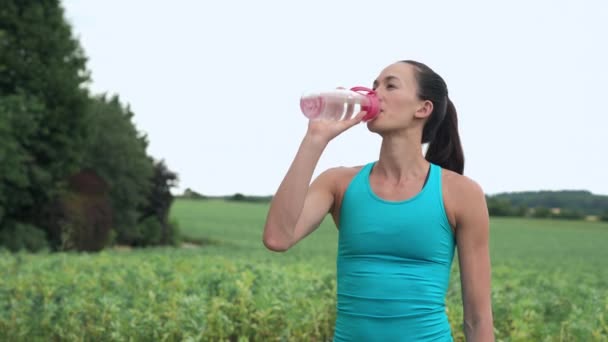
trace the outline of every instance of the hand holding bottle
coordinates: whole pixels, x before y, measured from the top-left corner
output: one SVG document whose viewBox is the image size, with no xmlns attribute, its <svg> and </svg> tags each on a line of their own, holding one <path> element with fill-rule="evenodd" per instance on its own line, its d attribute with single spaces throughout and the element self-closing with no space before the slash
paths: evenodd
<svg viewBox="0 0 608 342">
<path fill-rule="evenodd" d="M 315 141 L 325 144 L 346 130 L 363 121 L 369 121 L 375 118 L 379 114 L 380 108 L 379 101 L 374 91 L 364 87 L 354 87 L 349 90 L 343 88 L 327 91 L 307 93 L 301 97 L 300 106 L 303 113 L 309 120 L 308 130 L 307 135 Z"/>
<path fill-rule="evenodd" d="M 363 111 L 367 111 L 367 116 L 362 119 L 368 121 L 376 117 L 380 109 L 379 100 L 374 90 L 367 88 L 358 86 L 350 89 L 339 88 L 334 90 L 317 92 L 310 92 L 303 95 L 300 100 L 300 106 L 303 114 L 311 120 L 347 120 L 351 118 L 353 114 Z"/>
<path fill-rule="evenodd" d="M 367 112 L 363 111 L 353 117 L 348 119 L 338 120 L 321 119 L 317 120 L 310 120 L 308 124 L 307 136 L 316 142 L 324 145 L 328 143 L 333 139 L 348 129 L 360 123 L 367 114 Z"/>
</svg>

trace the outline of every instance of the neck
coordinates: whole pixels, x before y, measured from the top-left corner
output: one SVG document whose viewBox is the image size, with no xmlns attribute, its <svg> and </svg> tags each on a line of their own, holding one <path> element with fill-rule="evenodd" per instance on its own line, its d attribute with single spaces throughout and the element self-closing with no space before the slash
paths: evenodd
<svg viewBox="0 0 608 342">
<path fill-rule="evenodd" d="M 379 160 L 373 170 L 380 176 L 398 183 L 406 180 L 426 177 L 430 164 L 422 154 L 421 136 L 414 134 L 396 134 L 385 135 L 382 142 Z"/>
</svg>

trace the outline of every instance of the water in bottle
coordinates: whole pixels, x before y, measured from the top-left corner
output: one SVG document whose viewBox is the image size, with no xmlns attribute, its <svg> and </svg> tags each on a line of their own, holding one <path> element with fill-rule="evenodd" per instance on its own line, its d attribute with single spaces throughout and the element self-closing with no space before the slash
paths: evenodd
<svg viewBox="0 0 608 342">
<path fill-rule="evenodd" d="M 338 89 L 326 91 L 308 93 L 302 96 L 300 100 L 300 106 L 304 115 L 311 120 L 348 120 L 361 111 L 365 111 L 368 113 L 363 117 L 363 121 L 369 121 L 375 118 L 379 114 L 380 108 L 379 101 L 375 92 L 371 89 L 363 87 L 354 87 L 350 89 Z"/>
</svg>

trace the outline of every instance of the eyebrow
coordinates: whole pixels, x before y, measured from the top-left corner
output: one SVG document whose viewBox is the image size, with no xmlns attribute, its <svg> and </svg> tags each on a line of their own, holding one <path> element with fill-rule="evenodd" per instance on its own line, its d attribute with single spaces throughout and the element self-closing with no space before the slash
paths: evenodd
<svg viewBox="0 0 608 342">
<path fill-rule="evenodd" d="M 391 75 L 384 77 L 384 82 L 388 82 L 394 80 L 400 80 L 395 76 Z M 373 88 L 376 88 L 378 85 L 378 80 L 374 80 L 373 84 Z"/>
</svg>

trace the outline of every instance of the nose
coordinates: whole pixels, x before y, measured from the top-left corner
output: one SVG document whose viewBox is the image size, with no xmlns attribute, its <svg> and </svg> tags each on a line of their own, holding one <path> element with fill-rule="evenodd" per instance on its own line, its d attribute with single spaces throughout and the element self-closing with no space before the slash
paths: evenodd
<svg viewBox="0 0 608 342">
<path fill-rule="evenodd" d="M 378 87 L 378 88 L 376 91 L 376 96 L 378 100 L 380 111 L 384 111 L 385 110 L 386 94 L 386 90 L 382 90 L 382 87 Z"/>
<path fill-rule="evenodd" d="M 384 101 L 385 95 L 383 90 L 381 90 L 381 87 L 378 87 L 375 92 L 378 99 L 381 105 Z"/>
</svg>

